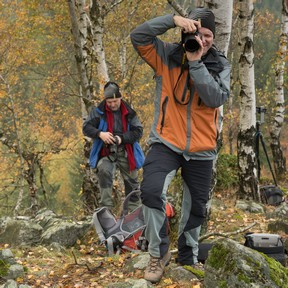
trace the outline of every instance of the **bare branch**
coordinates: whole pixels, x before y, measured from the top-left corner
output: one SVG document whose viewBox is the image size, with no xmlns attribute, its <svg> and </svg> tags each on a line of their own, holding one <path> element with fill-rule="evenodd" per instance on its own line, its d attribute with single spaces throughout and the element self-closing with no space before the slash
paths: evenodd
<svg viewBox="0 0 288 288">
<path fill-rule="evenodd" d="M 248 230 L 259 223 L 255 222 L 253 222 L 252 224 L 248 226 L 237 230 L 232 232 L 223 233 L 217 232 L 212 232 L 202 236 L 203 237 L 199 237 L 199 242 L 201 242 L 205 239 L 210 238 L 208 237 L 214 236 L 227 237 L 229 236 L 238 234 Z"/>
<path fill-rule="evenodd" d="M 178 14 L 184 17 L 187 17 L 188 15 L 187 11 L 184 10 L 176 1 L 172 0 L 167 0 L 167 1 L 174 9 Z"/>
</svg>

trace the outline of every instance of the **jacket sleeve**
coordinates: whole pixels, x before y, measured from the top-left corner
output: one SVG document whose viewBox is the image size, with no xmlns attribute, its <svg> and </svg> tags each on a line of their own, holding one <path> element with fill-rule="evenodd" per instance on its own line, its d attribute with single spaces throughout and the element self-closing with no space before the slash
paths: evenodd
<svg viewBox="0 0 288 288">
<path fill-rule="evenodd" d="M 82 131 L 84 135 L 93 139 L 94 139 L 98 138 L 99 134 L 102 131 L 97 128 L 98 127 L 99 127 L 100 120 L 100 116 L 96 109 L 93 109 L 90 113 L 88 117 L 84 122 L 82 127 Z"/>
<path fill-rule="evenodd" d="M 123 134 L 122 136 L 122 140 L 124 144 L 132 144 L 140 140 L 143 134 L 143 128 L 141 123 L 136 114 L 131 120 L 130 125 L 130 129 Z"/>
<path fill-rule="evenodd" d="M 157 36 L 164 34 L 168 30 L 176 27 L 173 18 L 173 14 L 158 17 L 150 20 L 140 25 L 132 31 L 130 35 L 132 43 L 134 47 L 139 54 L 157 73 L 161 67 L 161 62 L 158 58 L 163 56 L 166 50 L 166 54 L 169 44 L 160 40 Z"/>
<path fill-rule="evenodd" d="M 217 76 L 213 77 L 209 72 L 202 61 L 189 61 L 189 73 L 194 83 L 195 88 L 197 91 L 199 96 L 206 106 L 213 108 L 221 107 L 230 95 L 230 66 L 226 58 L 220 56 L 224 68 Z"/>
</svg>

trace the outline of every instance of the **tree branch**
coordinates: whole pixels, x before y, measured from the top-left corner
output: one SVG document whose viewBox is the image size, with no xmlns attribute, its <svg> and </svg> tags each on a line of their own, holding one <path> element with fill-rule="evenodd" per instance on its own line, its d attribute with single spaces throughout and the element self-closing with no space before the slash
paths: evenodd
<svg viewBox="0 0 288 288">
<path fill-rule="evenodd" d="M 223 233 L 217 232 L 212 232 L 204 235 L 199 238 L 199 242 L 201 242 L 205 239 L 206 239 L 212 236 L 216 236 L 225 237 L 238 234 L 248 230 L 259 223 L 255 222 L 253 222 L 252 224 L 248 226 L 237 230 L 232 232 Z"/>
<path fill-rule="evenodd" d="M 179 15 L 183 17 L 187 17 L 188 15 L 187 11 L 184 10 L 176 1 L 172 0 L 167 0 L 167 1 L 174 9 Z"/>
</svg>

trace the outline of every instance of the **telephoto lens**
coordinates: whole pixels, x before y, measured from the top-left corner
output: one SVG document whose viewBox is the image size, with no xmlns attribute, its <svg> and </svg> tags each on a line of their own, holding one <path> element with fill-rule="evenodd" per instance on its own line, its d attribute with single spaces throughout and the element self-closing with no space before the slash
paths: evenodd
<svg viewBox="0 0 288 288">
<path fill-rule="evenodd" d="M 197 51 L 200 47 L 200 46 L 196 39 L 195 38 L 196 35 L 198 35 L 200 34 L 196 31 L 195 33 L 191 33 L 185 34 L 184 42 L 184 46 L 185 50 L 189 52 L 193 52 Z"/>
</svg>

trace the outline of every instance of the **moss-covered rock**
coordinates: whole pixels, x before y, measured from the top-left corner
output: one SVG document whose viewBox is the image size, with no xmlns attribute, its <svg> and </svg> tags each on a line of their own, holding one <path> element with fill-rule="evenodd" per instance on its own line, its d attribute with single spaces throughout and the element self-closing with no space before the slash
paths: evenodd
<svg viewBox="0 0 288 288">
<path fill-rule="evenodd" d="M 265 288 L 263 287 L 271 288 L 275 287 L 288 288 L 287 273 L 287 269 L 285 268 L 279 263 L 273 259 L 261 254 L 234 241 L 229 239 L 221 239 L 216 241 L 211 250 L 205 265 L 205 269 L 204 284 L 206 288 L 239 287 L 243 288 L 258 287 Z"/>
<path fill-rule="evenodd" d="M 5 278 L 7 275 L 9 270 L 10 264 L 3 260 L 0 260 L 0 276 L 1 278 Z"/>
</svg>

